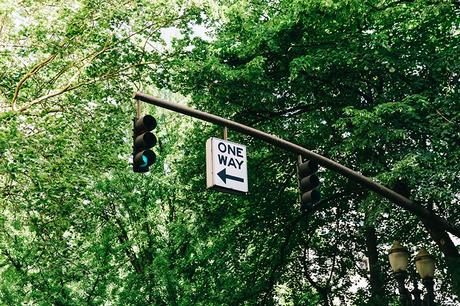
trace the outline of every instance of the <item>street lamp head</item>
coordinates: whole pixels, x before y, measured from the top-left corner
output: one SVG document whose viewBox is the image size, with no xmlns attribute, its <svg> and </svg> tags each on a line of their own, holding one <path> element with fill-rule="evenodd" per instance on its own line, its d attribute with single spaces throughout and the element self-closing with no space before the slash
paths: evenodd
<svg viewBox="0 0 460 306">
<path fill-rule="evenodd" d="M 392 270 L 396 273 L 397 272 L 406 271 L 408 265 L 408 261 L 409 255 L 407 248 L 403 247 L 399 242 L 400 241 L 394 241 L 393 246 L 390 248 L 389 253 L 389 259 Z"/>
<path fill-rule="evenodd" d="M 415 257 L 415 263 L 417 271 L 422 279 L 433 278 L 434 276 L 435 267 L 434 256 L 430 255 L 424 248 L 421 248 L 417 255 Z"/>
</svg>

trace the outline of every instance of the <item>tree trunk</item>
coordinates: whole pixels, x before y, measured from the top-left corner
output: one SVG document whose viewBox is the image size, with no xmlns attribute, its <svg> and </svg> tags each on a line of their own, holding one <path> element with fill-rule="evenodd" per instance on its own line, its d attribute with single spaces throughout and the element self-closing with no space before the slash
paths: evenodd
<svg viewBox="0 0 460 306">
<path fill-rule="evenodd" d="M 375 227 L 371 226 L 367 226 L 365 230 L 366 248 L 366 254 L 368 258 L 369 262 L 369 271 L 370 277 L 369 281 L 371 297 L 368 304 L 377 306 L 382 305 L 388 305 L 387 296 L 384 289 L 384 278 L 381 271 L 381 266 L 378 259 L 379 257 L 377 246 L 378 243 L 376 234 Z"/>
</svg>

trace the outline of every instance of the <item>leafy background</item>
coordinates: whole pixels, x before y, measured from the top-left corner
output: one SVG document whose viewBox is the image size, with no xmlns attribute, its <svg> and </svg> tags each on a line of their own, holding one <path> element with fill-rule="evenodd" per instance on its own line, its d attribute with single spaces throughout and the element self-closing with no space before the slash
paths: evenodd
<svg viewBox="0 0 460 306">
<path fill-rule="evenodd" d="M 0 5 L 0 275 L 0 302 L 6 305 L 271 305 L 398 305 L 397 297 L 386 254 L 393 240 L 401 240 L 413 256 L 422 245 L 437 257 L 436 284 L 437 300 L 440 305 L 458 305 L 460 277 L 458 245 L 432 218 L 421 219 L 412 211 L 402 209 L 326 169 L 320 169 L 322 202 L 309 214 L 299 210 L 295 166 L 296 156 L 230 130 L 230 140 L 248 145 L 250 194 L 238 197 L 205 189 L 205 140 L 223 134 L 221 128 L 145 105 L 143 111 L 158 118 L 158 161 L 145 176 L 131 172 L 131 120 L 136 112 L 132 92 L 141 91 L 241 122 L 301 145 L 341 163 L 396 190 L 454 226 L 459 226 L 459 69 L 460 9 L 456 1 L 307 1 L 136 1 L 57 1 L 3 1 Z M 177 33 L 173 40 L 166 34 Z"/>
</svg>

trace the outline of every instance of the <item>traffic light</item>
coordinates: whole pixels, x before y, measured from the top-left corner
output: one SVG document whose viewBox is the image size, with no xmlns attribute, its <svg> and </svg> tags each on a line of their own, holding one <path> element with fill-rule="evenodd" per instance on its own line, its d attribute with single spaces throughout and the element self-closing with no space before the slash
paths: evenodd
<svg viewBox="0 0 460 306">
<path fill-rule="evenodd" d="M 133 171 L 139 173 L 149 172 L 149 167 L 155 162 L 156 156 L 154 152 L 149 149 L 156 144 L 157 140 L 155 135 L 151 132 L 156 126 L 156 121 L 154 117 L 150 115 L 145 115 L 142 117 L 133 119 Z"/>
<path fill-rule="evenodd" d="M 318 165 L 315 161 L 307 160 L 308 161 L 298 163 L 298 169 L 299 185 L 300 195 L 301 209 L 305 210 L 312 207 L 315 203 L 319 202 L 320 198 L 320 192 L 316 189 L 319 185 L 319 178 L 315 173 L 318 169 Z"/>
</svg>

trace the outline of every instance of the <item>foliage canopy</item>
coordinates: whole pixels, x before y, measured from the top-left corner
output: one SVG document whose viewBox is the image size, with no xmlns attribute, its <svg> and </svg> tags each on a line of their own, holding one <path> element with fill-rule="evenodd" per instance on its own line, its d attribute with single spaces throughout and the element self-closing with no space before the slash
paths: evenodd
<svg viewBox="0 0 460 306">
<path fill-rule="evenodd" d="M 460 126 L 460 8 L 457 1 L 398 1 L 310 0 L 185 2 L 169 0 L 96 3 L 89 1 L 24 1 L 18 6 L 7 0 L 0 7 L 0 299 L 2 304 L 114 305 L 396 305 L 397 299 L 385 252 L 393 240 L 401 240 L 413 253 L 422 245 L 437 257 L 436 288 L 440 305 L 457 305 L 460 294 L 460 254 L 450 236 L 429 218 L 422 220 L 324 168 L 320 171 L 322 200 L 313 212 L 299 212 L 295 164 L 297 157 L 240 134 L 230 133 L 230 139 L 248 145 L 250 194 L 238 197 L 205 190 L 204 144 L 208 137 L 220 135 L 221 129 L 149 107 L 145 109 L 159 120 L 159 159 L 148 175 L 133 174 L 128 164 L 131 149 L 132 91 L 139 90 L 188 103 L 194 107 L 245 123 L 318 152 L 389 186 L 453 225 L 459 225 Z M 181 33 L 171 42 L 164 34 L 173 32 Z"/>
</svg>

